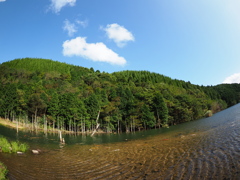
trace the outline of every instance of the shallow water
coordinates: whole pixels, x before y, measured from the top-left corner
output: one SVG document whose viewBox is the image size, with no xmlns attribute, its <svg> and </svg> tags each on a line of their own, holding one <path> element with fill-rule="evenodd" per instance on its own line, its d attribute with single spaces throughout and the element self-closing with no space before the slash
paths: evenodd
<svg viewBox="0 0 240 180">
<path fill-rule="evenodd" d="M 41 149 L 42 153 L 38 155 L 34 155 L 29 152 L 21 156 L 14 154 L 0 154 L 0 161 L 6 164 L 9 170 L 9 179 L 98 179 L 180 179 L 190 179 L 194 180 L 201 179 L 240 179 L 240 103 L 211 117 L 175 126 L 168 129 L 155 130 L 133 134 L 111 135 L 98 135 L 93 138 L 86 136 L 65 136 L 67 144 L 63 147 L 60 147 L 57 140 L 57 136 L 49 135 L 45 138 L 40 135 L 22 134 L 18 134 L 17 138 L 21 141 L 25 141 L 29 143 L 32 149 Z M 13 133 L 9 138 L 13 138 L 17 135 Z M 5 134 L 1 129 L 0 134 Z"/>
</svg>

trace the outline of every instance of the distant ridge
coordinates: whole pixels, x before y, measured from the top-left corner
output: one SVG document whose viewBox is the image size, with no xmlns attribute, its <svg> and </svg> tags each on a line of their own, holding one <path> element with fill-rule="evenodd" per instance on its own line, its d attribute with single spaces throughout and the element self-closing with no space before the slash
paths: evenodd
<svg viewBox="0 0 240 180">
<path fill-rule="evenodd" d="M 74 65 L 72 65 L 66 64 L 68 63 L 63 63 L 58 61 L 54 61 L 49 59 L 33 58 L 24 58 L 20 59 L 17 59 L 10 61 L 2 63 L 3 66 L 7 66 L 11 68 L 22 69 L 24 69 L 30 71 L 38 71 L 47 72 L 52 71 L 65 72 L 69 71 L 69 68 Z"/>
</svg>

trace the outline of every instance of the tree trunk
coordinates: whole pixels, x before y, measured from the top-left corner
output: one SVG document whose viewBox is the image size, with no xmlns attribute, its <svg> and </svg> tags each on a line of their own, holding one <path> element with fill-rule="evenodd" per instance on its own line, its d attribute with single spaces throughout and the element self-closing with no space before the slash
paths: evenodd
<svg viewBox="0 0 240 180">
<path fill-rule="evenodd" d="M 75 134 L 77 132 L 76 125 L 76 121 L 74 117 L 74 130 Z"/>
<path fill-rule="evenodd" d="M 53 120 L 53 128 L 52 128 L 54 132 L 55 124 L 55 120 Z"/>
<path fill-rule="evenodd" d="M 81 118 L 81 131 L 83 134 L 83 124 L 82 115 Z"/>
<path fill-rule="evenodd" d="M 161 123 L 161 119 L 160 121 L 158 110 L 157 111 L 157 116 L 159 125 L 159 129 L 160 129 Z"/>
<path fill-rule="evenodd" d="M 118 119 L 118 135 L 120 131 L 119 122 L 119 117 Z"/>
<path fill-rule="evenodd" d="M 59 117 L 57 115 L 57 129 L 59 130 L 60 127 L 59 122 Z"/>
<path fill-rule="evenodd" d="M 32 114 L 32 132 L 34 128 L 34 119 Z"/>
<path fill-rule="evenodd" d="M 84 116 L 83 127 L 83 131 L 85 134 L 86 130 L 86 123 L 85 118 Z"/>
<path fill-rule="evenodd" d="M 36 107 L 35 113 L 35 117 L 34 122 L 35 126 L 34 126 L 36 130 L 37 117 L 37 109 Z"/>
<path fill-rule="evenodd" d="M 47 123 L 46 118 L 44 113 L 43 119 L 44 117 L 44 133 L 47 133 Z"/>
<path fill-rule="evenodd" d="M 17 131 L 18 134 L 18 118 L 16 118 Z M 13 116 L 13 118 L 14 118 L 14 117 Z"/>
<path fill-rule="evenodd" d="M 96 131 L 100 125 L 98 122 L 100 113 L 100 110 L 99 110 L 96 121 L 96 127 L 92 134 L 91 133 L 91 138 L 96 132 Z"/>
</svg>

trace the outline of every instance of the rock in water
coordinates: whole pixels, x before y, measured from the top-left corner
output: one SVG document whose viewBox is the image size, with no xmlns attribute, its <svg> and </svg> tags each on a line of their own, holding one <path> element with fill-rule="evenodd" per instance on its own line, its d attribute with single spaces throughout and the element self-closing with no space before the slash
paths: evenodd
<svg viewBox="0 0 240 180">
<path fill-rule="evenodd" d="M 32 153 L 35 154 L 39 154 L 39 151 L 37 150 L 32 150 Z"/>
</svg>

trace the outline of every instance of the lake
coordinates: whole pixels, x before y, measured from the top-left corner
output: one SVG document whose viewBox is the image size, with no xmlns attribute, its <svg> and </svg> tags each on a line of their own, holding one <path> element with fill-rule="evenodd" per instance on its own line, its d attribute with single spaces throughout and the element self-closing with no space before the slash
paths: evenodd
<svg viewBox="0 0 240 180">
<path fill-rule="evenodd" d="M 0 126 L 0 133 L 12 140 L 18 140 L 22 142 L 26 142 L 30 145 L 30 149 L 41 149 L 40 155 L 34 155 L 29 151 L 25 155 L 7 154 L 0 153 L 0 160 L 9 168 L 9 179 L 22 179 L 26 180 L 35 179 L 115 179 L 178 179 L 194 180 L 211 179 L 240 179 L 240 104 L 220 112 L 211 117 L 190 122 L 171 127 L 167 129 L 160 129 L 138 132 L 131 134 L 97 134 L 93 137 L 86 135 L 63 135 L 67 144 L 63 146 L 59 143 L 58 135 L 50 134 L 45 135 L 42 133 L 27 133 L 20 132 L 17 134 L 15 130 Z"/>
</svg>

